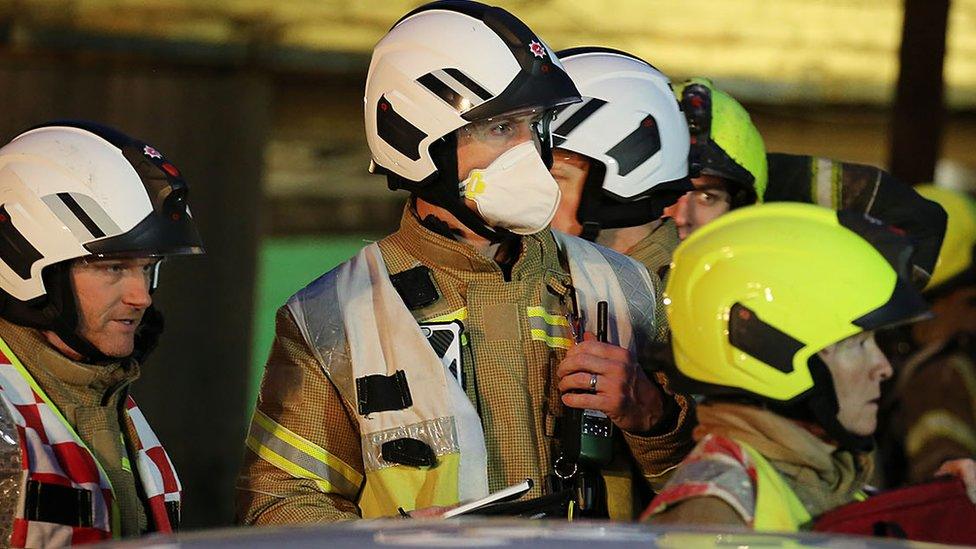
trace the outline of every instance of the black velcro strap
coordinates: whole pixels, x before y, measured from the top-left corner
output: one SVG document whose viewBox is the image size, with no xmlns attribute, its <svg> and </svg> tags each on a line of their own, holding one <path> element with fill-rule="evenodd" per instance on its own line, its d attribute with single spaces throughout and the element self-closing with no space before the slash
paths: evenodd
<svg viewBox="0 0 976 549">
<path fill-rule="evenodd" d="M 421 440 L 410 438 L 403 438 L 385 442 L 381 447 L 381 453 L 384 460 L 390 463 L 395 463 L 410 466 L 419 467 L 423 466 L 430 467 L 435 465 L 437 460 L 436 455 L 431 447 Z"/>
<path fill-rule="evenodd" d="M 357 395 L 359 413 L 364 416 L 371 413 L 404 409 L 412 406 L 412 399 L 404 370 L 398 370 L 395 374 L 388 376 L 378 374 L 361 377 L 356 379 Z"/>
<path fill-rule="evenodd" d="M 732 346 L 771 366 L 784 373 L 789 373 L 794 370 L 793 358 L 799 350 L 803 348 L 803 343 L 763 321 L 751 310 L 739 303 L 735 303 L 731 308 L 729 322 L 729 341 Z"/>
<path fill-rule="evenodd" d="M 391 275 L 390 279 L 392 284 L 406 305 L 408 309 L 413 310 L 420 309 L 436 302 L 439 298 L 439 293 L 433 281 L 428 267 L 422 265 Z"/>
<path fill-rule="evenodd" d="M 165 506 L 166 512 L 169 519 L 171 528 L 174 532 L 179 530 L 179 527 L 181 523 L 181 505 L 179 501 L 166 501 Z"/>
<path fill-rule="evenodd" d="M 25 506 L 25 520 L 44 522 L 82 528 L 91 528 L 93 524 L 93 508 L 91 491 L 60 485 L 42 483 L 35 480 L 29 480 L 26 485 Z"/>
</svg>

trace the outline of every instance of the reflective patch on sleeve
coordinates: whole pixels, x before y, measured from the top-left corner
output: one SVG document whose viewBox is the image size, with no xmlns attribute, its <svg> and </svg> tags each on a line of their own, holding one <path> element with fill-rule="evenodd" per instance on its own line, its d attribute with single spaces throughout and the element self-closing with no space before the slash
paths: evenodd
<svg viewBox="0 0 976 549">
<path fill-rule="evenodd" d="M 909 457 L 918 456 L 927 444 L 937 439 L 946 439 L 963 447 L 971 454 L 976 454 L 976 434 L 969 424 L 947 410 L 937 409 L 924 413 L 908 430 L 906 438 L 906 450 Z"/>
<path fill-rule="evenodd" d="M 349 499 L 355 498 L 363 479 L 363 475 L 335 456 L 277 423 L 259 410 L 256 409 L 245 444 L 261 458 L 296 478 L 311 479 L 323 492 L 339 494 Z"/>
<path fill-rule="evenodd" d="M 568 320 L 563 316 L 550 314 L 541 307 L 527 307 L 527 313 L 530 329 L 530 335 L 533 340 L 545 342 L 551 348 L 569 349 L 574 344 L 570 336 L 570 326 Z"/>
</svg>

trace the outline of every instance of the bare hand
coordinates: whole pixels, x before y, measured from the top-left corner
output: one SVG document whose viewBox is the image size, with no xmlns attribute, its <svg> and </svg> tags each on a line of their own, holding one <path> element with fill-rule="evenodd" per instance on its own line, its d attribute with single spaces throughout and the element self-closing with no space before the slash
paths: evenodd
<svg viewBox="0 0 976 549">
<path fill-rule="evenodd" d="M 446 506 L 433 506 L 411 511 L 408 513 L 410 518 L 419 519 L 431 519 L 440 518 L 442 514 L 449 510 L 454 508 L 454 506 L 444 507 Z"/>
<path fill-rule="evenodd" d="M 618 428 L 634 433 L 646 432 L 654 426 L 663 414 L 663 395 L 659 387 L 652 382 L 632 358 L 628 350 L 614 345 L 597 341 L 593 334 L 587 332 L 584 336 L 584 341 L 571 348 L 556 370 L 556 374 L 563 404 L 573 408 L 600 410 L 606 414 Z M 596 392 L 591 392 L 591 377 L 596 374 Z"/>
<path fill-rule="evenodd" d="M 966 459 L 957 459 L 944 462 L 935 473 L 934 476 L 953 476 L 962 480 L 965 486 L 969 499 L 976 505 L 976 462 L 972 459 L 964 458 Z"/>
</svg>

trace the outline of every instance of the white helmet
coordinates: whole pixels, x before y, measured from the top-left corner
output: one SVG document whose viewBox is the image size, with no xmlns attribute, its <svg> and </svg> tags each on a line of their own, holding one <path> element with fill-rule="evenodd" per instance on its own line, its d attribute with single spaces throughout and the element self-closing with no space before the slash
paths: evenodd
<svg viewBox="0 0 976 549">
<path fill-rule="evenodd" d="M 421 6 L 403 17 L 375 47 L 367 78 L 364 109 L 367 140 L 372 156 L 371 171 L 387 175 L 390 188 L 403 188 L 452 212 L 473 231 L 495 233 L 463 205 L 458 190 L 455 131 L 469 123 L 524 109 L 548 110 L 580 100 L 579 93 L 552 50 L 520 20 L 505 10 L 471 1 L 440 1 Z M 536 128 L 546 165 L 551 165 L 551 141 L 548 125 L 551 118 L 545 117 Z"/>
<path fill-rule="evenodd" d="M 73 335 L 76 329 L 77 313 L 66 266 L 69 260 L 89 256 L 159 256 L 203 253 L 201 241 L 186 201 L 188 189 L 178 169 L 151 146 L 105 126 L 81 121 L 60 121 L 42 125 L 21 134 L 0 150 L 0 316 L 18 324 L 54 331 L 79 352 L 91 356 L 91 349 Z"/>
<path fill-rule="evenodd" d="M 561 112 L 553 130 L 554 146 L 587 156 L 592 162 L 577 215 L 584 228 L 584 235 L 592 239 L 600 229 L 633 226 L 657 219 L 667 207 L 692 188 L 689 177 L 688 159 L 690 144 L 687 122 L 674 95 L 668 78 L 650 64 L 629 54 L 608 48 L 582 47 L 562 51 L 557 54 L 584 98 L 582 103 L 568 107 Z"/>
</svg>

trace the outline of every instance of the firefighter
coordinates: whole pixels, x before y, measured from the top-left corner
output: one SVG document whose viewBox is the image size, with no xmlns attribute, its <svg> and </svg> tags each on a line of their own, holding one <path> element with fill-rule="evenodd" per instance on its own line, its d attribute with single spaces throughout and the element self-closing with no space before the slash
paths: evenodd
<svg viewBox="0 0 976 549">
<path fill-rule="evenodd" d="M 934 318 L 905 328 L 896 341 L 909 350 L 897 370 L 896 380 L 891 395 L 891 426 L 895 449 L 886 458 L 886 483 L 917 482 L 929 478 L 948 460 L 976 456 L 976 303 L 976 268 L 973 261 L 976 248 L 976 201 L 965 192 L 929 185 L 916 187 L 919 194 L 941 205 L 948 214 L 948 225 L 933 275 L 924 294 L 933 306 Z"/>
<path fill-rule="evenodd" d="M 151 306 L 160 262 L 167 256 L 204 253 L 187 201 L 188 188 L 178 169 L 153 147 L 105 126 L 87 122 L 61 121 L 42 125 L 21 134 L 0 149 L 0 402 L 0 451 L 6 464 L 0 534 L 4 546 L 27 547 L 58 546 L 175 530 L 179 523 L 181 488 L 174 466 L 128 392 L 161 329 L 161 315 Z"/>
<path fill-rule="evenodd" d="M 660 273 L 666 268 L 679 241 L 674 221 L 660 218 L 665 209 L 691 189 L 688 164 L 690 141 L 685 117 L 674 98 L 669 78 L 646 62 L 622 51 L 593 47 L 567 50 L 557 53 L 585 99 L 581 104 L 567 107 L 554 125 L 555 148 L 552 172 L 562 190 L 563 198 L 552 226 L 558 230 L 583 237 L 626 254 L 644 264 L 651 272 Z"/>
<path fill-rule="evenodd" d="M 744 208 L 724 216 L 692 234 L 677 250 L 666 293 L 674 347 L 673 382 L 705 398 L 699 405 L 698 445 L 648 508 L 651 522 L 739 525 L 762 531 L 795 531 L 817 515 L 863 497 L 862 490 L 871 473 L 872 435 L 876 429 L 881 383 L 892 375 L 892 367 L 874 340 L 877 329 L 915 321 L 928 314 L 928 305 L 911 283 L 910 241 L 868 216 L 807 205 L 783 203 Z"/>
<path fill-rule="evenodd" d="M 554 234 L 548 227 L 559 201 L 559 188 L 549 173 L 553 110 L 580 101 L 580 94 L 547 44 L 509 12 L 474 2 L 436 2 L 416 9 L 400 20 L 375 47 L 366 82 L 365 119 L 373 173 L 385 175 L 389 186 L 411 192 L 398 230 L 298 292 L 278 312 L 276 337 L 265 371 L 238 486 L 238 520 L 246 524 L 274 524 L 394 516 L 437 516 L 446 508 L 529 479 L 534 483 L 527 497 L 570 493 L 560 504 L 589 499 L 591 511 L 617 518 L 631 517 L 632 485 L 649 482 L 659 485 L 690 447 L 690 409 L 686 398 L 668 392 L 665 378 L 649 375 L 635 357 L 656 337 L 655 295 L 661 282 L 633 260 L 577 238 Z M 556 425 L 583 407 L 620 443 L 618 455 L 636 464 L 636 476 L 629 469 L 607 471 L 557 441 Z M 606 342 L 594 339 L 600 301 L 611 311 Z M 572 441 L 572 429 L 559 432 Z"/>
</svg>

